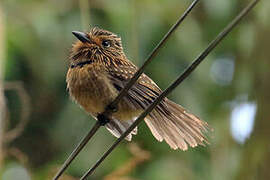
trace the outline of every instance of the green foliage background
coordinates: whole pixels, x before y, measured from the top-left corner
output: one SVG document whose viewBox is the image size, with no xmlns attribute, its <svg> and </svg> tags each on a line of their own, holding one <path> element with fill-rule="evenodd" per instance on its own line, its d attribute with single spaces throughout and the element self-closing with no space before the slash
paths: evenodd
<svg viewBox="0 0 270 180">
<path fill-rule="evenodd" d="M 30 97 L 31 108 L 29 120 L 21 134 L 9 143 L 4 143 L 5 133 L 2 137 L 1 164 L 0 179 L 34 179 L 41 180 L 51 178 L 61 164 L 79 141 L 93 125 L 94 120 L 69 99 L 66 89 L 65 77 L 68 67 L 69 50 L 75 39 L 71 34 L 72 30 L 87 31 L 92 27 L 97 26 L 114 32 L 121 36 L 126 54 L 134 63 L 140 66 L 149 53 L 191 2 L 190 0 L 143 0 L 88 0 L 0 0 L 0 31 L 4 37 L 0 47 L 2 80 L 1 84 L 5 87 L 5 83 L 16 81 L 20 81 Z M 139 133 L 133 140 L 143 149 L 151 152 L 151 159 L 139 165 L 127 175 L 129 178 L 147 180 L 168 180 L 191 179 L 209 180 L 246 179 L 270 179 L 270 174 L 268 168 L 270 164 L 270 103 L 270 82 L 270 53 L 269 49 L 270 35 L 270 1 L 260 1 L 257 6 L 242 22 L 207 58 L 193 74 L 170 95 L 171 99 L 185 107 L 209 123 L 214 131 L 208 134 L 211 145 L 190 149 L 186 152 L 171 150 L 166 143 L 160 143 L 156 141 L 144 123 L 139 126 Z M 147 69 L 146 73 L 159 84 L 162 89 L 166 88 L 205 47 L 215 36 L 249 1 L 245 0 L 203 0 L 192 12 Z M 242 144 L 235 141 L 231 135 L 230 122 L 233 102 L 243 102 L 255 102 L 257 107 L 255 124 L 250 137 Z M 66 172 L 73 177 L 80 177 L 110 145 L 116 139 L 103 127 Z M 90 179 L 101 179 L 116 169 L 124 165 L 132 156 L 127 147 L 129 143 L 124 142 L 111 154 Z M 5 89 L 4 93 L 9 120 L 5 130 L 7 134 L 20 120 L 20 114 L 22 110 L 22 103 L 15 91 Z M 215 61 L 221 58 L 230 58 L 234 64 L 233 79 L 226 84 L 221 84 L 215 81 L 211 69 Z M 17 153 L 10 153 L 12 149 Z M 222 70 L 226 71 L 226 65 Z"/>
</svg>

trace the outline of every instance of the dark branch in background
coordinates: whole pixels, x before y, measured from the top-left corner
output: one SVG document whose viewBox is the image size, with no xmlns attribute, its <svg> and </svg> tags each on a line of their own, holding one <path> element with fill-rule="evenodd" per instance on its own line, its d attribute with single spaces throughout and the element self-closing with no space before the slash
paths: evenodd
<svg viewBox="0 0 270 180">
<path fill-rule="evenodd" d="M 161 100 L 165 97 L 190 75 L 193 71 L 205 58 L 223 39 L 240 21 L 259 1 L 260 0 L 253 0 L 247 7 L 241 11 L 237 17 L 228 25 L 226 26 L 222 32 L 218 34 L 218 35 L 208 46 L 192 63 L 182 74 L 179 78 L 175 81 L 157 98 L 155 100 L 136 120 L 128 129 L 125 133 L 120 136 L 115 142 L 103 155 L 96 163 L 93 167 L 86 172 L 81 179 L 81 180 L 85 180 L 88 176 L 92 174 L 95 170 L 104 160 L 117 146 L 141 121 L 159 104 Z"/>
<path fill-rule="evenodd" d="M 117 105 L 122 98 L 126 95 L 128 91 L 137 80 L 143 72 L 146 67 L 153 59 L 157 54 L 161 48 L 166 42 L 171 35 L 183 21 L 191 11 L 195 5 L 200 1 L 198 0 L 194 0 L 192 3 L 186 10 L 183 14 L 177 21 L 170 29 L 168 32 L 150 54 L 143 65 L 142 66 L 134 75 L 127 84 L 121 91 L 114 101 L 110 104 L 108 106 L 105 111 L 105 112 L 102 113 L 103 116 L 108 117 L 115 111 L 112 110 L 116 109 Z M 64 163 L 53 179 L 53 180 L 57 180 L 64 172 L 71 163 L 87 143 L 100 127 L 101 126 L 100 122 L 97 121 L 93 128 L 90 131 L 81 141 L 73 151 L 66 161 Z"/>
<path fill-rule="evenodd" d="M 113 171 L 109 174 L 104 177 L 103 180 L 124 180 L 131 180 L 128 176 L 129 173 L 135 170 L 137 166 L 145 162 L 150 160 L 151 156 L 151 153 L 147 151 L 142 149 L 138 144 L 134 143 L 129 143 L 128 146 L 128 148 L 132 156 L 129 160 L 122 165 L 120 167 Z"/>
<path fill-rule="evenodd" d="M 16 82 L 5 82 L 4 85 L 4 90 L 14 90 L 18 95 L 21 103 L 21 107 L 20 120 L 16 127 L 6 132 L 5 132 L 3 141 L 6 143 L 13 141 L 15 138 L 19 137 L 25 128 L 29 120 L 31 109 L 30 97 L 23 86 L 23 83 L 19 81 L 14 81 Z"/>
<path fill-rule="evenodd" d="M 22 134 L 25 128 L 25 127 L 29 121 L 29 117 L 31 112 L 31 108 L 30 97 L 26 90 L 25 89 L 22 82 L 18 81 L 13 81 L 15 82 L 9 82 L 1 83 L 1 87 L 0 91 L 1 95 L 0 105 L 2 109 L 0 110 L 2 114 L 0 119 L 2 126 L 1 128 L 3 132 L 3 135 L 1 132 L 1 142 L 4 148 L 1 149 L 2 154 L 0 156 L 3 156 L 0 158 L 8 157 L 6 156 L 11 156 L 15 157 L 18 161 L 26 167 L 28 167 L 27 164 L 27 156 L 18 149 L 13 147 L 9 147 L 8 145 Z M 9 122 L 8 109 L 6 104 L 5 103 L 4 91 L 14 91 L 18 96 L 21 108 L 20 109 L 20 117 L 17 124 L 16 125 L 13 129 L 9 130 L 7 130 L 7 129 Z"/>
</svg>

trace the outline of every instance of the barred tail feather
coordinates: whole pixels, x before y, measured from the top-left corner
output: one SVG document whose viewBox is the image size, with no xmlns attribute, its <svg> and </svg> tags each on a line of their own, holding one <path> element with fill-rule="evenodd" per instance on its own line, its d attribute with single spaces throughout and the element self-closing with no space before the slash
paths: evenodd
<svg viewBox="0 0 270 180">
<path fill-rule="evenodd" d="M 173 149 L 178 149 L 186 150 L 188 149 L 188 145 L 192 147 L 196 147 L 198 145 L 204 145 L 208 142 L 206 138 L 203 133 L 207 131 L 209 127 L 207 123 L 201 120 L 197 117 L 187 112 L 184 108 L 177 104 L 165 98 L 165 103 L 163 103 L 163 106 L 158 106 L 144 119 L 147 125 L 156 139 L 159 141 L 165 140 L 168 145 Z"/>
<path fill-rule="evenodd" d="M 134 121 L 134 120 L 125 121 L 121 121 L 114 119 L 113 118 L 110 122 L 105 125 L 105 126 L 115 137 L 119 138 L 130 126 Z M 137 133 L 137 126 L 136 128 L 132 130 L 130 134 L 125 138 L 126 140 L 131 141 L 132 139 L 132 135 L 136 135 Z"/>
</svg>

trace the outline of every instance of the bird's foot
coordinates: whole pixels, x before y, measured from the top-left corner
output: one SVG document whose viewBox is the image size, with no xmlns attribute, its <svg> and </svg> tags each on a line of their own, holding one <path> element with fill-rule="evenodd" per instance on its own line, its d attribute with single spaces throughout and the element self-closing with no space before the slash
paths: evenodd
<svg viewBox="0 0 270 180">
<path fill-rule="evenodd" d="M 109 111 L 114 113 L 118 111 L 118 107 L 111 104 L 110 104 L 106 107 L 107 111 L 108 109 Z"/>
<path fill-rule="evenodd" d="M 103 126 L 107 124 L 109 121 L 110 123 L 110 119 L 108 117 L 103 114 L 98 114 L 97 117 L 97 119 L 101 126 Z"/>
</svg>

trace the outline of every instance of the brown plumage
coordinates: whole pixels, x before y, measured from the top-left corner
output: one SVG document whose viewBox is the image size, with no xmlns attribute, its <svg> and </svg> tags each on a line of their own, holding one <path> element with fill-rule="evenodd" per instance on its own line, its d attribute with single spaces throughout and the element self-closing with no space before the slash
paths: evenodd
<svg viewBox="0 0 270 180">
<path fill-rule="evenodd" d="M 96 118 L 98 114 L 103 112 L 108 104 L 112 102 L 115 97 L 137 70 L 137 67 L 127 59 L 123 51 L 121 40 L 117 35 L 108 31 L 97 28 L 93 28 L 89 33 L 73 32 L 73 34 L 80 40 L 73 44 L 70 60 L 70 67 L 68 71 L 66 80 L 68 89 L 71 97 L 86 111 Z M 207 131 L 207 123 L 202 121 L 197 117 L 189 113 L 181 106 L 166 98 L 144 119 L 147 125 L 156 139 L 159 141 L 165 140 L 171 148 L 178 149 L 187 150 L 188 146 L 194 147 L 199 144 L 202 145 L 207 141 L 202 131 Z M 119 137 L 132 123 L 151 103 L 162 91 L 147 75 L 143 74 L 138 80 L 128 92 L 128 93 L 120 102 L 118 106 L 118 111 L 112 114 L 111 121 L 105 126 L 114 136 Z M 132 136 L 137 133 L 137 127 L 127 136 L 126 140 L 131 140 Z"/>
</svg>

